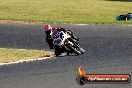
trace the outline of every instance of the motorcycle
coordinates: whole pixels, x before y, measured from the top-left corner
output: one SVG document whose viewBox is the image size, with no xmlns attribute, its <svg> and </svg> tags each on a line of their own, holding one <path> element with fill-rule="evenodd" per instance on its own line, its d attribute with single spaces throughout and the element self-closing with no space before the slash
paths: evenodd
<svg viewBox="0 0 132 88">
<path fill-rule="evenodd" d="M 53 43 L 55 50 L 56 51 L 54 51 L 56 56 L 58 56 L 62 53 L 67 52 L 67 54 L 68 56 L 70 52 L 71 54 L 74 53 L 77 55 L 84 54 L 85 50 L 82 48 L 77 40 L 71 38 L 71 36 L 67 33 L 69 32 L 59 31 L 54 31 L 52 38 L 53 36 Z"/>
</svg>

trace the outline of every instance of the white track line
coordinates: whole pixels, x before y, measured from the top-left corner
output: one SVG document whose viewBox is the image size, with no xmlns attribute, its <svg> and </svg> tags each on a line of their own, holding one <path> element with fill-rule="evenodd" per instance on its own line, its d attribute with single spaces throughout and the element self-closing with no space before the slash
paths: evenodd
<svg viewBox="0 0 132 88">
<path fill-rule="evenodd" d="M 26 62 L 36 61 L 41 60 L 52 58 L 53 56 L 50 57 L 38 58 L 35 59 L 23 60 L 16 61 L 7 63 L 0 63 L 0 66 L 7 65 L 16 64 Z"/>
</svg>

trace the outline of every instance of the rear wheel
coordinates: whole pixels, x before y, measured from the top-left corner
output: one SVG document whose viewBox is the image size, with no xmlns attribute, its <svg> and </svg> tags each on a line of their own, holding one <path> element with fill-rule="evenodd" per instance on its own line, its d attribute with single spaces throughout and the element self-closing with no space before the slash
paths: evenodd
<svg viewBox="0 0 132 88">
<path fill-rule="evenodd" d="M 55 48 L 54 54 L 55 52 L 56 57 L 60 55 L 61 54 L 61 50 L 60 52 L 59 48 Z"/>
</svg>

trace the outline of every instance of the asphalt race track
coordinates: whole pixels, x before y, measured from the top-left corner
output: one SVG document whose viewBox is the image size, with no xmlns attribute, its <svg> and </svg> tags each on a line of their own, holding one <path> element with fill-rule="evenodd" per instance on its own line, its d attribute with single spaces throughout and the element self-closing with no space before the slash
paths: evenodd
<svg viewBox="0 0 132 88">
<path fill-rule="evenodd" d="M 132 83 L 128 84 L 87 84 L 83 86 L 78 85 L 76 81 L 76 76 L 77 70 L 80 65 L 86 69 L 87 73 L 90 74 L 128 74 L 132 75 L 132 26 L 107 26 L 95 25 L 97 26 L 89 25 L 52 25 L 55 27 L 65 27 L 65 28 L 73 30 L 74 34 L 78 37 L 79 37 L 80 41 L 86 52 L 85 54 L 79 56 L 73 55 L 62 57 L 55 57 L 53 58 L 40 61 L 29 62 L 25 62 L 17 64 L 8 65 L 0 66 L 0 88 L 132 88 Z M 0 24 L 0 47 L 3 48 L 8 48 L 29 49 L 39 49 L 43 50 L 44 49 L 49 50 L 45 40 L 44 30 L 42 30 L 42 25 L 22 24 Z"/>
</svg>

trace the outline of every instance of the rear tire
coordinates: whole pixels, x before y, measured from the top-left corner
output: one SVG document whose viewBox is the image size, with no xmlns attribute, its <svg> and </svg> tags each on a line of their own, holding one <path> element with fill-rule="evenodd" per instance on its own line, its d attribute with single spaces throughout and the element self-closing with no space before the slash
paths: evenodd
<svg viewBox="0 0 132 88">
<path fill-rule="evenodd" d="M 55 52 L 54 52 L 57 58 L 61 53 L 61 51 L 57 48 L 55 48 Z"/>
</svg>

